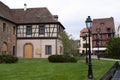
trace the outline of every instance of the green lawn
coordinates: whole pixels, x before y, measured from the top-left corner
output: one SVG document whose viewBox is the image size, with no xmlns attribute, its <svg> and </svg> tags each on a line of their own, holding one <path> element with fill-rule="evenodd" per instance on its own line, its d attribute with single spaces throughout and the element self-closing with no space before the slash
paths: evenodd
<svg viewBox="0 0 120 80">
<path fill-rule="evenodd" d="M 82 59 L 76 63 L 51 63 L 46 59 L 21 59 L 17 62 L 19 63 L 13 64 L 0 64 L 0 80 L 88 80 L 87 77 L 88 66 L 85 64 L 85 60 L 83 59 Z M 92 60 L 93 68 L 93 70 L 94 80 L 98 80 L 99 78 L 100 77 L 112 66 L 114 62 L 112 61 L 95 60 Z"/>
</svg>

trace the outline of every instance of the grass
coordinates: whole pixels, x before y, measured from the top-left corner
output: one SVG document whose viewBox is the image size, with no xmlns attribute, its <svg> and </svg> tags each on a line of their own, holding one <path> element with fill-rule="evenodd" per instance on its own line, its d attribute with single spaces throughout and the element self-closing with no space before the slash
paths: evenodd
<svg viewBox="0 0 120 80">
<path fill-rule="evenodd" d="M 80 60 L 76 63 L 51 63 L 46 59 L 21 59 L 17 62 L 19 63 L 13 64 L 0 64 L 0 80 L 88 80 L 87 77 L 88 66 L 85 64 L 85 60 L 83 59 Z M 93 59 L 92 61 L 93 67 L 92 65 L 93 69 L 94 80 L 98 80 L 114 63 L 114 61 L 110 61 L 98 60 Z"/>
</svg>

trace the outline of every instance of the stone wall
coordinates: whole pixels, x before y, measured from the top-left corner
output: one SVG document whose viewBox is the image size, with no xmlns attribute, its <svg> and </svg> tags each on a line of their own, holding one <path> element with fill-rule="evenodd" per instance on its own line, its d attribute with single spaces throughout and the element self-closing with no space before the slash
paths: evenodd
<svg viewBox="0 0 120 80">
<path fill-rule="evenodd" d="M 16 47 L 16 37 L 15 30 L 13 29 L 17 26 L 15 24 L 5 20 L 1 19 L 0 20 L 0 54 L 2 54 L 2 46 L 5 42 L 7 46 L 7 49 L 6 54 L 13 54 L 14 53 L 14 56 L 16 52 L 16 48 L 15 47 L 14 51 L 13 50 L 13 46 Z M 6 28 L 5 27 L 5 31 L 3 31 L 3 24 L 5 24 Z"/>
</svg>

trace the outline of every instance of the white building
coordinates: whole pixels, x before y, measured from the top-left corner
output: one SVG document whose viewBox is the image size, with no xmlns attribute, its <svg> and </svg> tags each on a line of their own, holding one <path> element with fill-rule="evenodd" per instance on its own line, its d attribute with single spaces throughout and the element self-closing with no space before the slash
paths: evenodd
<svg viewBox="0 0 120 80">
<path fill-rule="evenodd" d="M 86 51 L 90 50 L 89 49 L 89 42 L 88 29 L 87 28 L 83 28 L 80 32 L 80 46 L 79 53 L 86 54 Z M 91 52 L 92 54 L 92 39 L 90 35 L 90 40 Z"/>
</svg>

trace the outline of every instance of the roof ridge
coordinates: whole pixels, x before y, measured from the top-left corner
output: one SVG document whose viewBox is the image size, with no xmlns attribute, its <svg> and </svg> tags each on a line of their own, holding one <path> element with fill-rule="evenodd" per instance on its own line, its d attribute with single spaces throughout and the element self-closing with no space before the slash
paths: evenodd
<svg viewBox="0 0 120 80">
<path fill-rule="evenodd" d="M 30 7 L 32 8 L 26 8 L 29 9 L 47 9 L 47 7 L 32 7 L 34 8 Z M 11 8 L 11 10 L 24 10 L 24 8 Z"/>
<path fill-rule="evenodd" d="M 113 17 L 108 17 L 110 18 L 97 18 L 92 20 L 100 20 L 111 19 L 112 18 L 113 20 Z"/>
</svg>

